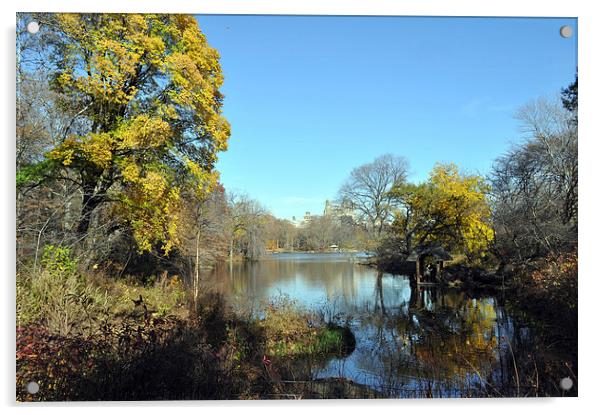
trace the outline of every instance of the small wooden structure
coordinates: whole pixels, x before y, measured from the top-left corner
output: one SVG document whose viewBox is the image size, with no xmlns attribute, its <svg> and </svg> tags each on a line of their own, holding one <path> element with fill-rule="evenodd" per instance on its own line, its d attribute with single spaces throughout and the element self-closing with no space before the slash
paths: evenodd
<svg viewBox="0 0 602 415">
<path fill-rule="evenodd" d="M 435 275 L 440 275 L 443 268 L 444 262 L 452 259 L 451 255 L 443 248 L 438 245 L 431 245 L 414 250 L 405 261 L 415 262 L 416 272 L 416 278 L 417 284 L 425 283 L 422 278 L 424 275 L 424 262 L 427 257 L 431 257 L 435 259 L 436 263 L 436 268 Z"/>
</svg>

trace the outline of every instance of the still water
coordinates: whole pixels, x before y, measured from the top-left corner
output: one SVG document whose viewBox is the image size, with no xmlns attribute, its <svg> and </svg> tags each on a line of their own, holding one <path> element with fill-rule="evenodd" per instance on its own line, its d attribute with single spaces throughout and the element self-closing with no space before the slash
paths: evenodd
<svg viewBox="0 0 602 415">
<path fill-rule="evenodd" d="M 322 379 L 332 377 L 343 377 L 391 396 L 492 396 L 533 395 L 515 377 L 534 369 L 523 365 L 537 348 L 529 327 L 516 322 L 507 310 L 502 299 L 493 295 L 470 294 L 461 290 L 444 290 L 433 287 L 415 288 L 407 276 L 391 275 L 360 264 L 361 258 L 343 253 L 312 254 L 297 253 L 293 254 L 274 254 L 259 262 L 224 264 L 214 270 L 210 279 L 231 305 L 253 307 L 268 299 L 284 295 L 306 308 L 323 314 L 326 319 L 349 324 L 356 338 L 356 348 L 347 357 L 332 357 L 325 361 L 309 363 L 299 368 L 295 378 Z"/>
</svg>

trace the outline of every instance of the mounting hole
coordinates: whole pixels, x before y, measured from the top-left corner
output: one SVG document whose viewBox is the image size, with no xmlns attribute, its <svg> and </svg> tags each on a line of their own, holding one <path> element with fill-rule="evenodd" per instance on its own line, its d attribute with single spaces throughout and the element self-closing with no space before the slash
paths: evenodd
<svg viewBox="0 0 602 415">
<path fill-rule="evenodd" d="M 38 32 L 40 27 L 39 26 L 38 22 L 34 21 L 32 21 L 28 23 L 27 27 L 27 31 L 32 34 L 34 34 Z"/>
<path fill-rule="evenodd" d="M 564 378 L 560 380 L 560 386 L 563 390 L 567 391 L 571 389 L 573 385 L 573 382 L 571 378 L 567 377 Z"/>
<path fill-rule="evenodd" d="M 572 36 L 573 32 L 573 30 L 571 26 L 565 25 L 560 28 L 560 33 L 561 37 L 565 38 L 569 38 Z"/>
<path fill-rule="evenodd" d="M 27 392 L 30 394 L 34 394 L 38 393 L 40 388 L 38 383 L 36 382 L 29 382 L 26 387 Z"/>
</svg>

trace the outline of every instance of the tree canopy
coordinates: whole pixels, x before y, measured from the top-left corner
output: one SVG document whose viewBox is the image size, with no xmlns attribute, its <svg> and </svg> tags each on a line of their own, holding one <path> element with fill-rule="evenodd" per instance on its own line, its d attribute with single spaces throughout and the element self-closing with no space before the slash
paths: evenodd
<svg viewBox="0 0 602 415">
<path fill-rule="evenodd" d="M 366 222 L 373 234 L 380 235 L 390 220 L 392 211 L 390 190 L 395 186 L 405 182 L 409 168 L 409 162 L 404 157 L 394 156 L 390 154 L 385 154 L 368 163 L 353 169 L 348 178 L 339 191 L 339 198 L 341 202 L 349 205 L 359 213 L 362 220 Z"/>
<path fill-rule="evenodd" d="M 223 95 L 219 91 L 223 81 L 218 52 L 209 46 L 194 17 L 185 15 L 121 14 L 57 14 L 40 16 L 40 24 L 50 36 L 48 57 L 52 90 L 58 95 L 58 105 L 75 114 L 63 130 L 58 144 L 48 152 L 37 170 L 28 169 L 44 179 L 65 178 L 77 183 L 84 195 L 77 230 L 80 234 L 87 232 L 93 211 L 102 204 L 110 201 L 112 211 L 132 232 L 140 251 L 149 251 L 154 244 L 160 243 L 164 252 L 168 252 L 177 240 L 178 207 L 182 190 L 193 189 L 201 195 L 208 193 L 218 180 L 214 168 L 218 152 L 226 150 L 231 128 L 221 113 Z"/>
<path fill-rule="evenodd" d="M 400 184 L 391 189 L 391 195 L 397 206 L 392 229 L 403 245 L 402 249 L 407 254 L 428 245 L 437 244 L 451 250 L 473 256 L 482 252 L 493 239 L 493 230 L 490 224 L 490 211 L 486 196 L 489 187 L 481 176 L 462 174 L 455 164 L 438 164 L 433 169 L 428 180 L 420 184 Z"/>
</svg>

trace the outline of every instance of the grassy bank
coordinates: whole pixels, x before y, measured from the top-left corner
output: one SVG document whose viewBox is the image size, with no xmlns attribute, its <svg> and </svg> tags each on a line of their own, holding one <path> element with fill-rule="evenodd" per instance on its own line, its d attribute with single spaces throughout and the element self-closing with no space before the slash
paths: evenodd
<svg viewBox="0 0 602 415">
<path fill-rule="evenodd" d="M 289 385 L 285 382 L 295 362 L 305 358 L 314 361 L 326 360 L 329 356 L 349 353 L 354 348 L 354 338 L 349 329 L 330 324 L 286 298 L 280 298 L 262 306 L 256 313 L 244 317 L 231 310 L 218 294 L 208 294 L 193 304 L 179 278 L 166 276 L 141 282 L 131 277 L 115 280 L 107 276 L 81 273 L 69 252 L 61 248 L 51 247 L 46 250 L 40 268 L 35 272 L 20 272 L 17 277 L 18 292 L 17 329 L 17 399 L 21 401 L 68 400 L 238 399 L 269 398 L 288 393 Z M 33 395 L 26 392 L 28 382 L 36 382 L 40 387 L 39 393 Z"/>
</svg>

